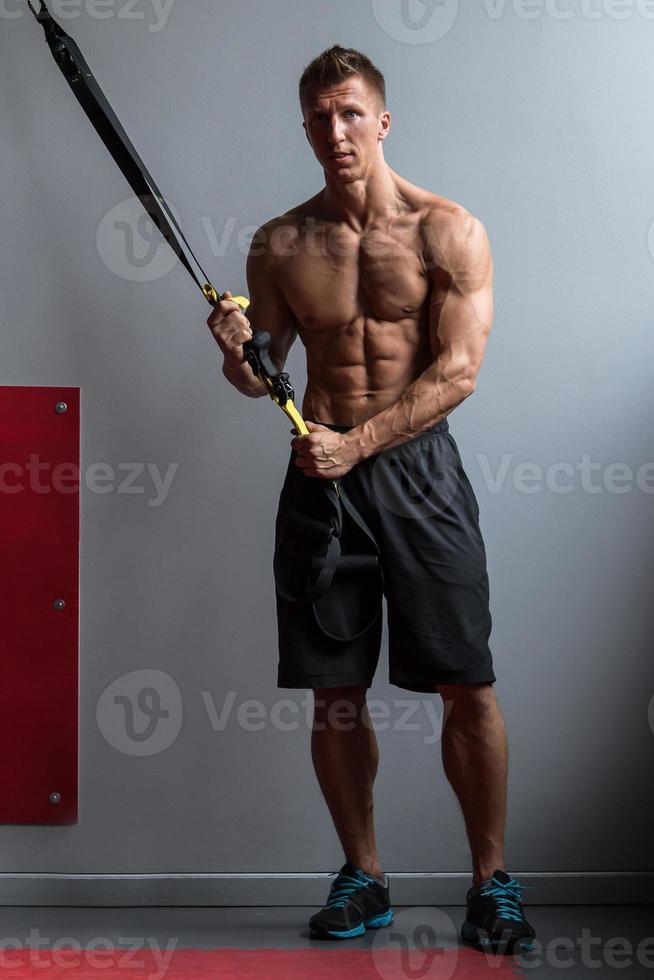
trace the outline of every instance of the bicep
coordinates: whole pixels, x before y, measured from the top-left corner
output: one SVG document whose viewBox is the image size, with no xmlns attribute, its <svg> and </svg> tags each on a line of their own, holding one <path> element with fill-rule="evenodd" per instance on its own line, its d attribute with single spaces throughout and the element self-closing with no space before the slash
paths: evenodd
<svg viewBox="0 0 654 980">
<path fill-rule="evenodd" d="M 430 306 L 430 337 L 434 356 L 447 364 L 451 374 L 475 378 L 481 366 L 493 318 L 493 264 L 487 235 L 484 226 L 475 218 L 468 216 L 466 220 L 462 220 L 451 236 L 432 277 L 432 298 Z"/>
<path fill-rule="evenodd" d="M 247 278 L 250 302 L 246 315 L 254 331 L 267 331 L 271 336 L 270 355 L 279 372 L 283 370 L 290 349 L 297 336 L 297 328 L 295 318 L 282 292 L 276 283 L 270 265 L 270 258 L 265 240 L 261 231 L 253 239 L 247 262 Z"/>
</svg>

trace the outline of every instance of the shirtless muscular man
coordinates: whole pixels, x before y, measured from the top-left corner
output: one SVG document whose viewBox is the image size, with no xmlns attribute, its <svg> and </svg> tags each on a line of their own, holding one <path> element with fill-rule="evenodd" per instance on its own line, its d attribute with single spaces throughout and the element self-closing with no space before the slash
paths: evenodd
<svg viewBox="0 0 654 980">
<path fill-rule="evenodd" d="M 439 693 L 445 703 L 441 747 L 444 771 L 460 803 L 472 856 L 472 880 L 461 937 L 479 946 L 529 949 L 535 933 L 524 917 L 519 883 L 506 872 L 504 861 L 508 757 L 506 731 L 493 686 L 495 678 L 488 641 L 491 627 L 486 556 L 479 526 L 479 508 L 446 418 L 475 388 L 493 318 L 492 260 L 483 224 L 459 204 L 411 184 L 386 163 L 383 148 L 391 127 L 383 75 L 363 53 L 335 45 L 308 65 L 299 85 L 305 135 L 324 173 L 325 185 L 315 196 L 262 226 L 254 237 L 246 268 L 251 301 L 247 318 L 226 292 L 207 322 L 224 356 L 223 374 L 241 393 L 254 398 L 269 395 L 244 358 L 243 345 L 257 328 L 271 333 L 271 358 L 280 372 L 298 334 L 306 350 L 308 382 L 301 410 L 311 434 L 291 439 L 291 457 L 280 499 L 278 524 L 289 501 L 310 493 L 319 481 L 338 480 L 373 529 L 381 548 L 388 616 L 390 683 L 408 690 Z M 312 688 L 315 702 L 311 743 L 313 765 L 346 859 L 331 888 L 326 905 L 309 920 L 315 938 L 347 938 L 392 922 L 388 879 L 378 858 L 373 822 L 373 786 L 378 764 L 378 748 L 366 701 L 379 655 L 380 626 L 349 644 L 327 640 L 304 606 L 278 597 L 279 687 Z M 391 506 L 374 488 L 401 469 L 435 507 Z M 342 705 L 351 707 L 351 724 L 343 724 Z M 425 490 L 425 459 L 432 484 Z"/>
</svg>

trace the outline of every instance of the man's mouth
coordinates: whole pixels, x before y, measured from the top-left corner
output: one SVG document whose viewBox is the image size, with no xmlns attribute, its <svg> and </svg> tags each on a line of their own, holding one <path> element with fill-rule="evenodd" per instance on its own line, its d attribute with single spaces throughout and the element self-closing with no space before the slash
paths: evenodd
<svg viewBox="0 0 654 980">
<path fill-rule="evenodd" d="M 331 154 L 330 159 L 338 160 L 342 160 L 350 158 L 354 154 L 350 153 L 340 153 L 336 154 Z"/>
</svg>

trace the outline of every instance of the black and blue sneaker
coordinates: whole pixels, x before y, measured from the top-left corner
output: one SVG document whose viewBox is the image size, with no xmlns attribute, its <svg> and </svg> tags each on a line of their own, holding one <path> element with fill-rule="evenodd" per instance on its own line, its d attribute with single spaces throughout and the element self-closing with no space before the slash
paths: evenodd
<svg viewBox="0 0 654 980">
<path fill-rule="evenodd" d="M 521 889 L 532 886 L 522 885 L 501 869 L 497 869 L 491 878 L 469 889 L 466 897 L 467 915 L 461 929 L 461 935 L 463 939 L 479 947 L 496 952 L 526 951 L 532 948 L 536 930 L 525 920 L 521 897 Z"/>
<path fill-rule="evenodd" d="M 367 929 L 376 929 L 390 924 L 394 918 L 390 903 L 388 876 L 385 873 L 383 883 L 347 861 L 339 871 L 335 880 L 332 884 L 326 905 L 308 921 L 313 938 L 347 939 L 364 934 Z"/>
</svg>

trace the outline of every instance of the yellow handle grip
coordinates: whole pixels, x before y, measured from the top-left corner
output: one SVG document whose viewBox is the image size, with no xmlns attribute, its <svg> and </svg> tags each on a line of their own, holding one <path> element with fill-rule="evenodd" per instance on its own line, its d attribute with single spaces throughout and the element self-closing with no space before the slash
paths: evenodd
<svg viewBox="0 0 654 980">
<path fill-rule="evenodd" d="M 287 416 L 293 423 L 299 435 L 302 436 L 309 435 L 309 431 L 305 423 L 292 400 L 288 399 L 285 405 L 280 406 Z M 202 288 L 203 293 L 212 306 L 216 306 L 220 300 L 220 297 L 214 287 L 207 282 Z M 237 303 L 243 311 L 247 310 L 251 302 L 245 297 L 239 296 L 230 297 L 230 301 Z M 272 385 L 268 380 L 269 393 L 271 398 L 279 405 L 279 401 L 273 391 Z"/>
<path fill-rule="evenodd" d="M 215 288 L 211 284 L 207 283 L 202 288 L 203 293 L 210 303 L 215 306 L 221 300 Z M 249 307 L 250 303 L 248 298 L 241 296 L 230 297 L 230 301 L 237 303 L 244 312 Z"/>
</svg>

